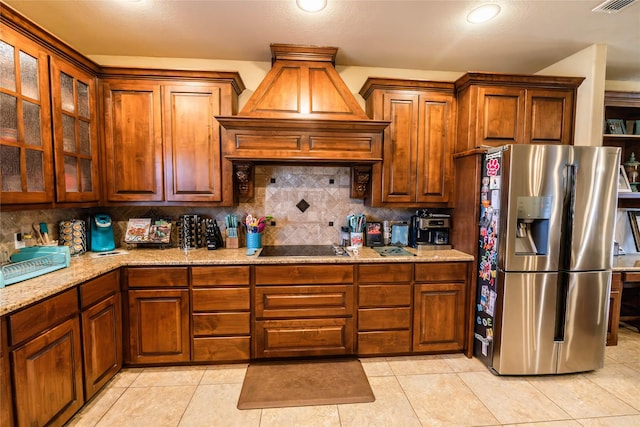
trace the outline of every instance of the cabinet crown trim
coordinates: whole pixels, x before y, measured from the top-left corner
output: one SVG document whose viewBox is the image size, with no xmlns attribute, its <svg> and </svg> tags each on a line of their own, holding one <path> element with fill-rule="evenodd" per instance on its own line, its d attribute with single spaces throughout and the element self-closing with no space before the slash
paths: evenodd
<svg viewBox="0 0 640 427">
<path fill-rule="evenodd" d="M 469 72 L 459 78 L 455 83 L 456 91 L 460 91 L 473 84 L 508 86 L 525 86 L 528 88 L 565 89 L 577 89 L 585 79 L 584 77 L 568 77 L 558 76 L 536 75 L 513 74 L 493 73 Z"/>
</svg>

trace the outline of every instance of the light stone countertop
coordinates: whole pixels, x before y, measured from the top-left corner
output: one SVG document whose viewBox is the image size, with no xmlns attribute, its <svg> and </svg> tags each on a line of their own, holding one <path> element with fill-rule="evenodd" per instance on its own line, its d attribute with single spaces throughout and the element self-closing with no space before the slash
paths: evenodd
<svg viewBox="0 0 640 427">
<path fill-rule="evenodd" d="M 248 257 L 246 248 L 234 249 L 221 249 L 210 251 L 203 249 L 190 250 L 187 255 L 181 250 L 176 248 L 162 249 L 134 249 L 119 255 L 96 258 L 89 254 L 71 258 L 70 268 L 65 268 L 24 281 L 10 285 L 0 289 L 0 317 L 80 284 L 88 280 L 123 266 L 168 266 L 191 265 L 247 265 L 270 264 L 302 264 L 396 263 L 405 262 L 419 263 L 426 262 L 472 261 L 474 256 L 455 250 L 418 251 L 412 248 L 405 248 L 416 256 L 381 257 L 371 248 L 363 247 L 357 256 L 295 257 L 271 257 L 261 258 L 256 254 Z"/>
<path fill-rule="evenodd" d="M 635 253 L 633 254 L 629 254 L 617 256 L 613 257 L 613 271 L 640 271 L 640 254 Z"/>
</svg>

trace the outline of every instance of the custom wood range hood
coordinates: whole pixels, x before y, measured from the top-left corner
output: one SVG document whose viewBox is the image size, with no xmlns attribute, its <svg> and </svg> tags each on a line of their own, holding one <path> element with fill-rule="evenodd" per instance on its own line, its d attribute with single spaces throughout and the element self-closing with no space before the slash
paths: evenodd
<svg viewBox="0 0 640 427">
<path fill-rule="evenodd" d="M 238 115 L 216 117 L 221 126 L 223 156 L 237 164 L 244 162 L 256 162 L 310 164 L 369 164 L 381 161 L 383 132 L 390 122 L 370 120 L 337 72 L 334 67 L 337 48 L 279 44 L 271 44 L 272 67 Z"/>
</svg>

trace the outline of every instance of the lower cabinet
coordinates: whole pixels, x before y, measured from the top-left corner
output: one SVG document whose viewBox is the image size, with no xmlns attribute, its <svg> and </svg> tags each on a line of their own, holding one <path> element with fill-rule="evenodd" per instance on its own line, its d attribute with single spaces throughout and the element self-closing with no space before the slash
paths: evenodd
<svg viewBox="0 0 640 427">
<path fill-rule="evenodd" d="M 253 354 L 255 358 L 301 357 L 313 356 L 348 355 L 354 353 L 354 330 L 353 319 L 354 297 L 354 265 L 271 265 L 255 267 L 255 281 L 254 310 L 255 317 Z"/>
<path fill-rule="evenodd" d="M 613 346 L 617 345 L 621 306 L 621 295 L 623 287 L 622 278 L 622 273 L 613 273 L 612 276 L 611 287 L 609 300 L 608 321 L 606 344 L 608 346 Z"/>
<path fill-rule="evenodd" d="M 8 343 L 6 319 L 6 318 L 0 318 L 0 426 L 12 427 L 14 425 L 13 418 L 13 397 L 11 385 L 11 378 L 8 351 Z"/>
<path fill-rule="evenodd" d="M 413 264 L 373 264 L 359 266 L 357 338 L 357 354 L 362 355 L 399 354 L 411 352 L 412 304 L 412 292 Z"/>
<path fill-rule="evenodd" d="M 82 357 L 77 291 L 72 289 L 9 316 L 11 344 L 15 346 L 11 353 L 14 382 L 15 417 L 17 425 L 62 425 L 84 404 Z"/>
<path fill-rule="evenodd" d="M 245 266 L 194 266 L 191 271 L 192 281 L 192 313 L 193 361 L 202 362 L 217 362 L 246 361 L 250 359 L 251 330 L 250 325 L 250 266 Z"/>
<path fill-rule="evenodd" d="M 413 352 L 432 352 L 461 351 L 465 349 L 466 332 L 467 285 L 466 287 L 468 263 L 424 263 L 415 265 L 414 307 L 413 318 Z"/>
<path fill-rule="evenodd" d="M 89 399 L 121 369 L 123 360 L 122 343 L 122 312 L 119 275 L 119 271 L 113 271 L 83 284 L 79 288 L 80 292 L 82 333 L 82 337 L 84 353 L 84 379 L 85 399 Z"/>
<path fill-rule="evenodd" d="M 128 268 L 124 270 L 127 293 L 127 311 L 128 339 L 126 343 L 125 363 L 134 364 L 147 364 L 191 361 L 191 344 L 189 310 L 188 267 L 144 268 Z"/>
<path fill-rule="evenodd" d="M 156 289 L 152 290 L 128 290 L 129 314 L 129 350 L 126 362 L 136 364 L 182 362 L 190 360 L 189 303 L 189 294 L 187 289 Z"/>
<path fill-rule="evenodd" d="M 311 319 L 267 320 L 256 321 L 255 333 L 256 337 L 256 358 L 269 358 L 319 356 L 349 355 L 354 353 L 353 336 L 353 320 L 349 318 L 309 318 Z"/>
</svg>

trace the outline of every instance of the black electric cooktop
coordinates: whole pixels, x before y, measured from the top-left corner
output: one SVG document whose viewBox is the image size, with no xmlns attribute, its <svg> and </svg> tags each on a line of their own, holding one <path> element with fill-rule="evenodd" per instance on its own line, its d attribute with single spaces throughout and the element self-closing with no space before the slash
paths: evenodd
<svg viewBox="0 0 640 427">
<path fill-rule="evenodd" d="M 264 246 L 259 256 L 262 257 L 273 257 L 277 256 L 286 257 L 309 257 L 334 256 L 338 254 L 332 245 L 283 245 L 281 246 Z"/>
</svg>

